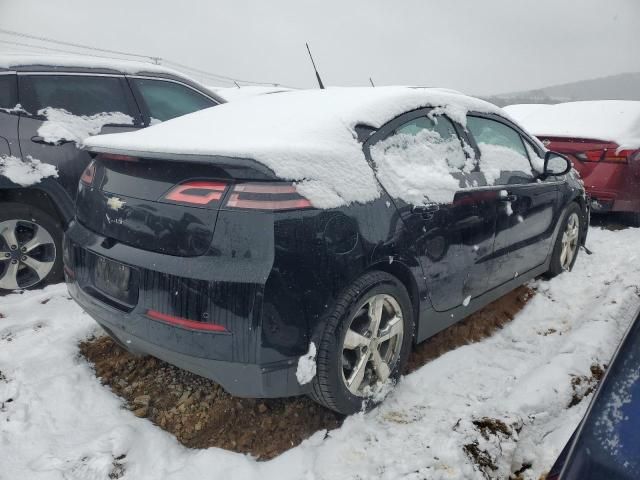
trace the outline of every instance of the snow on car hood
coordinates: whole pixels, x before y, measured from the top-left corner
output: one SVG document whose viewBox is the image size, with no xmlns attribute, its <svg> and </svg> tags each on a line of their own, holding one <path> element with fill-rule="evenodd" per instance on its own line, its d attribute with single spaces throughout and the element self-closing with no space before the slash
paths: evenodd
<svg viewBox="0 0 640 480">
<path fill-rule="evenodd" d="M 499 108 L 486 102 L 449 91 L 437 89 L 397 87 L 378 87 L 374 88 L 332 88 L 325 90 L 294 91 L 256 97 L 203 110 L 136 132 L 96 136 L 85 141 L 85 145 L 94 151 L 135 152 L 142 154 L 163 153 L 228 156 L 253 159 L 272 169 L 281 178 L 296 181 L 300 192 L 319 208 L 331 208 L 355 202 L 367 202 L 376 199 L 379 194 L 373 171 L 367 163 L 355 131 L 356 124 L 364 124 L 377 128 L 403 112 L 431 105 L 464 125 L 467 111 L 500 112 Z"/>
<path fill-rule="evenodd" d="M 603 101 L 585 101 L 562 103 L 554 105 L 548 105 L 530 112 L 525 115 L 519 115 L 516 110 L 506 109 L 510 114 L 516 117 L 525 128 L 537 136 L 584 138 L 615 142 L 622 148 L 635 149 L 640 147 L 640 101 L 601 100 Z"/>
</svg>

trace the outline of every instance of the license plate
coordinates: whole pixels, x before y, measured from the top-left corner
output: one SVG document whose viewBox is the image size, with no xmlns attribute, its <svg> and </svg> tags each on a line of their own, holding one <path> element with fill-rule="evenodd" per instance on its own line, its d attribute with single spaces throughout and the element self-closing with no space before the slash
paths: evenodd
<svg viewBox="0 0 640 480">
<path fill-rule="evenodd" d="M 128 266 L 97 256 L 94 271 L 94 284 L 97 289 L 115 299 L 128 303 L 130 299 L 130 291 L 131 270 Z"/>
</svg>

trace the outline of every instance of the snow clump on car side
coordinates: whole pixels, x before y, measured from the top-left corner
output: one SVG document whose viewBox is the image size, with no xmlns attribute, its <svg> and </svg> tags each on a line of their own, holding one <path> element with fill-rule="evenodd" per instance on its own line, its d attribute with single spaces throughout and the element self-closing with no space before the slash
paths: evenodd
<svg viewBox="0 0 640 480">
<path fill-rule="evenodd" d="M 312 381 L 316 374 L 316 345 L 312 342 L 310 342 L 308 353 L 300 357 L 296 372 L 296 377 L 300 385 L 306 384 Z"/>
<path fill-rule="evenodd" d="M 4 176 L 14 183 L 24 187 L 30 186 L 40 182 L 43 178 L 50 177 L 58 177 L 57 168 L 53 165 L 43 163 L 39 160 L 27 155 L 27 161 L 23 161 L 19 158 L 12 156 L 2 156 L 0 159 L 0 176 Z"/>
</svg>

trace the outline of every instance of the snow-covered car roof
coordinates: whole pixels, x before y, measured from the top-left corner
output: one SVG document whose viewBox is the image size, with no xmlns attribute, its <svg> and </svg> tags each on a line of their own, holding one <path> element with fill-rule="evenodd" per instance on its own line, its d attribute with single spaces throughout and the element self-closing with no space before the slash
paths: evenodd
<svg viewBox="0 0 640 480">
<path fill-rule="evenodd" d="M 520 117 L 509 109 L 507 111 L 518 120 L 527 130 L 540 137 L 565 137 L 591 139 L 615 142 L 622 148 L 640 148 L 640 101 L 606 100 L 599 101 L 585 101 L 562 103 L 554 105 L 548 105 Z"/>
<path fill-rule="evenodd" d="M 119 59 L 74 55 L 51 55 L 29 54 L 0 54 L 0 71 L 37 72 L 43 71 L 55 73 L 82 73 L 105 74 L 134 75 L 149 75 L 154 77 L 178 80 L 191 86 L 221 103 L 227 101 L 195 80 L 180 72 L 157 64 Z"/>
<path fill-rule="evenodd" d="M 153 63 L 98 57 L 75 55 L 54 55 L 26 54 L 22 53 L 20 54 L 4 54 L 0 55 L 0 70 L 31 70 L 35 68 L 59 69 L 64 68 L 99 70 L 125 74 L 154 73 L 161 73 L 185 77 L 185 75 L 172 69 L 159 65 Z"/>
<path fill-rule="evenodd" d="M 270 168 L 278 177 L 299 182 L 298 189 L 317 206 L 325 208 L 347 204 L 354 201 L 365 202 L 378 198 L 378 189 L 373 173 L 367 162 L 357 137 L 356 125 L 364 125 L 377 128 L 404 112 L 424 107 L 432 107 L 465 126 L 467 111 L 502 113 L 499 108 L 485 101 L 440 89 L 399 87 L 353 88 L 346 87 L 321 90 L 300 90 L 257 96 L 192 113 L 140 131 L 96 136 L 86 140 L 85 146 L 94 151 L 121 153 L 168 158 L 174 155 L 222 156 L 253 159 Z"/>
<path fill-rule="evenodd" d="M 553 106 L 549 104 L 514 104 L 502 107 L 504 111 L 508 114 L 514 119 L 520 123 L 522 123 L 524 119 L 533 114 L 545 108 Z"/>
</svg>

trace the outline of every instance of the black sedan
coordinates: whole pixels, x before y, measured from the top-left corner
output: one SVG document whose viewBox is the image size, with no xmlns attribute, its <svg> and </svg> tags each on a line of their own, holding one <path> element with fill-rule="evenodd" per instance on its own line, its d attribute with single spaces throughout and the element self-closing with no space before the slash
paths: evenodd
<svg viewBox="0 0 640 480">
<path fill-rule="evenodd" d="M 94 137 L 86 143 L 96 157 L 81 179 L 76 216 L 65 237 L 65 272 L 71 295 L 114 339 L 129 350 L 149 354 L 217 381 L 232 394 L 253 397 L 275 397 L 306 394 L 329 408 L 349 415 L 372 403 L 381 385 L 399 379 L 411 347 L 538 275 L 552 276 L 571 269 L 587 233 L 588 215 L 584 191 L 565 158 L 548 150 L 493 105 L 448 90 L 393 87 L 284 92 L 208 109 L 137 132 Z"/>
</svg>

